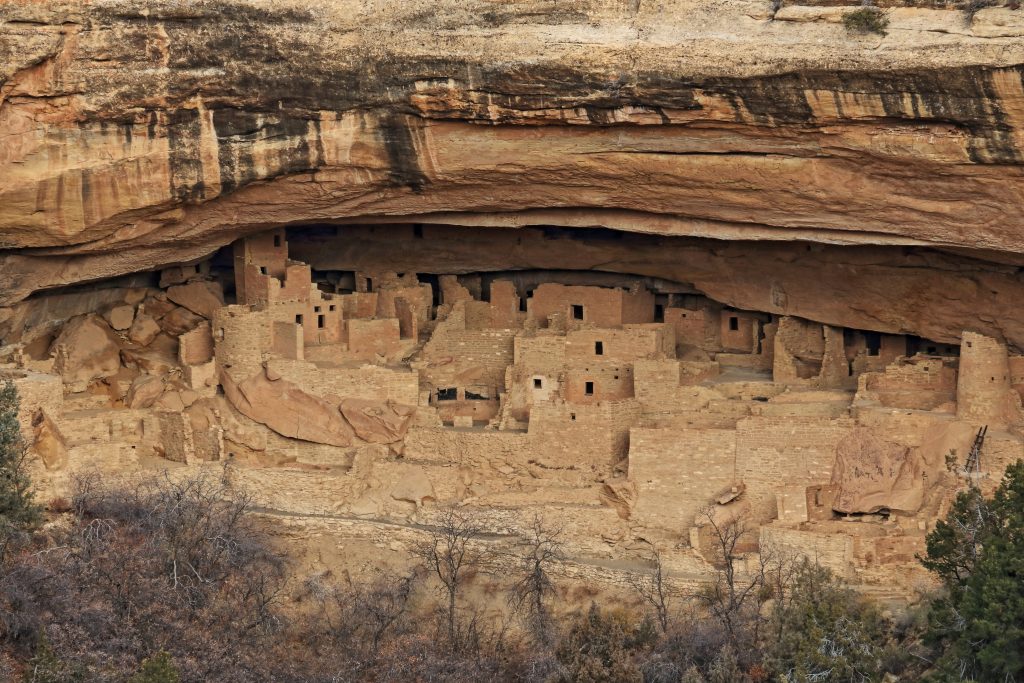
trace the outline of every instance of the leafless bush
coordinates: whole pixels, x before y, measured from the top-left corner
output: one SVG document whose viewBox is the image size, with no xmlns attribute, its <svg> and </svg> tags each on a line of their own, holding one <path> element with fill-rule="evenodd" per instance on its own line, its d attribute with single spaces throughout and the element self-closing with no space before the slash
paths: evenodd
<svg viewBox="0 0 1024 683">
<path fill-rule="evenodd" d="M 652 551 L 654 567 L 649 575 L 637 574 L 629 574 L 628 581 L 631 586 L 638 594 L 654 611 L 656 619 L 663 633 L 667 633 L 669 626 L 669 603 L 671 599 L 665 580 L 663 564 L 660 553 L 656 549 Z"/>
<path fill-rule="evenodd" d="M 518 543 L 520 571 L 509 589 L 508 602 L 513 609 L 524 617 L 535 640 L 540 644 L 546 646 L 551 644 L 552 623 L 547 603 L 556 590 L 550 575 L 552 565 L 564 557 L 560 539 L 561 531 L 558 527 L 548 527 L 540 516 L 535 514 L 527 531 Z"/>
<path fill-rule="evenodd" d="M 458 607 L 459 597 L 465 583 L 482 565 L 485 553 L 472 543 L 483 533 L 482 525 L 471 515 L 450 506 L 442 510 L 435 524 L 428 528 L 428 539 L 416 546 L 413 551 L 430 573 L 438 579 L 446 600 L 442 608 L 442 618 L 446 628 L 449 646 L 454 650 L 459 650 L 463 643 L 459 630 Z"/>
</svg>

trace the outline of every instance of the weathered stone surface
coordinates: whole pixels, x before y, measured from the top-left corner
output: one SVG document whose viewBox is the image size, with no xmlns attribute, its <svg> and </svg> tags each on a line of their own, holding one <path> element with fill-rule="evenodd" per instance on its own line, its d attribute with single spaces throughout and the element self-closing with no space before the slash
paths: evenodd
<svg viewBox="0 0 1024 683">
<path fill-rule="evenodd" d="M 919 458 L 906 447 L 882 439 L 866 429 L 855 429 L 837 447 L 832 482 L 841 486 L 833 505 L 834 510 L 845 513 L 870 513 L 884 509 L 914 512 L 919 509 L 923 497 L 922 464 Z"/>
<path fill-rule="evenodd" d="M 136 344 L 143 346 L 149 345 L 161 332 L 161 327 L 153 318 L 146 314 L 139 314 L 136 317 L 129 331 L 129 339 Z"/>
<path fill-rule="evenodd" d="M 33 421 L 34 434 L 33 449 L 40 457 L 47 470 L 58 470 L 66 467 L 68 455 L 68 445 L 58 426 L 51 415 L 45 410 L 40 410 Z"/>
<path fill-rule="evenodd" d="M 118 306 L 111 309 L 104 317 L 113 329 L 119 331 L 124 331 L 129 329 L 134 321 L 135 311 L 135 307 L 130 305 Z"/>
<path fill-rule="evenodd" d="M 371 443 L 393 443 L 402 439 L 407 431 L 412 411 L 409 407 L 375 401 L 356 399 L 346 399 L 341 402 L 340 410 L 359 438 Z"/>
<path fill-rule="evenodd" d="M 98 316 L 89 315 L 73 319 L 67 324 L 53 343 L 55 358 L 54 368 L 71 391 L 83 391 L 91 381 L 115 375 L 120 369 L 120 352 L 116 337 L 108 325 Z"/>
<path fill-rule="evenodd" d="M 337 408 L 326 401 L 306 393 L 293 384 L 285 380 L 270 381 L 262 373 L 236 384 L 225 372 L 220 379 L 227 398 L 238 411 L 247 417 L 268 427 L 281 435 L 313 442 L 336 446 L 346 446 L 351 445 L 353 430 L 343 418 Z"/>
<path fill-rule="evenodd" d="M 212 318 L 214 310 L 224 305 L 224 299 L 220 286 L 216 283 L 208 281 L 195 281 L 187 284 L 170 287 L 166 293 L 169 300 L 186 308 L 196 314 L 208 319 Z"/>
<path fill-rule="evenodd" d="M 762 1 L 715 3 L 693 0 L 633 4 L 583 0 L 554 3 L 428 2 L 381 3 L 349 0 L 312 10 L 294 0 L 269 5 L 251 0 L 215 0 L 187 5 L 159 3 L 143 13 L 129 0 L 86 5 L 52 0 L 38 3 L 6 3 L 0 10 L 0 46 L 0 74 L 4 78 L 3 122 L 11 140 L 0 157 L 0 229 L 7 252 L 0 256 L 0 304 L 9 305 L 40 289 L 191 261 L 267 225 L 384 216 L 430 222 L 446 212 L 474 222 L 531 220 L 526 210 L 560 211 L 568 219 L 629 231 L 728 238 L 954 247 L 1020 254 L 1024 51 L 1015 10 L 984 10 L 967 26 L 958 13 L 907 8 L 889 11 L 896 27 L 885 39 L 848 35 L 830 11 L 813 10 L 807 21 L 772 21 Z M 134 192 L 115 190 L 129 176 Z M 158 72 L 158 96 L 147 86 Z"/>
<path fill-rule="evenodd" d="M 205 319 L 201 316 L 196 314 L 184 307 L 174 307 L 174 308 L 159 318 L 158 323 L 161 329 L 168 334 L 176 336 L 183 334 L 192 330 L 199 326 Z"/>
<path fill-rule="evenodd" d="M 125 400 L 126 407 L 137 409 L 142 409 L 151 407 L 154 403 L 162 394 L 164 390 L 164 385 L 162 380 L 158 377 L 151 375 L 141 375 L 133 381 Z"/>
</svg>

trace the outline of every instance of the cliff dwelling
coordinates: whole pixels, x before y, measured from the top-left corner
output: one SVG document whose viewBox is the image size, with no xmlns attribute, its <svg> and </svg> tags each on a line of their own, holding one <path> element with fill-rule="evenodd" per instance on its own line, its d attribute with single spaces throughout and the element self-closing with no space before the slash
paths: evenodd
<svg viewBox="0 0 1024 683">
<path fill-rule="evenodd" d="M 798 283 L 801 267 L 839 269 L 868 255 L 856 248 L 742 243 L 617 233 L 603 228 L 530 227 L 512 230 L 444 224 L 344 223 L 269 229 L 234 241 L 207 259 L 28 298 L 4 326 L 3 372 L 21 391 L 23 420 L 39 455 L 37 479 L 52 492 L 64 492 L 75 475 L 98 469 L 112 474 L 175 467 L 227 466 L 279 513 L 347 519 L 353 537 L 367 543 L 380 523 L 416 523 L 443 502 L 458 501 L 510 514 L 538 509 L 559 517 L 580 567 L 614 586 L 616 579 L 604 561 L 642 561 L 649 547 L 659 547 L 673 574 L 698 583 L 708 570 L 702 513 L 754 521 L 754 543 L 806 553 L 854 584 L 896 601 L 924 574 L 915 561 L 926 534 L 966 477 L 990 491 L 1004 466 L 1023 455 L 1024 358 L 1016 345 L 971 331 L 929 340 L 935 319 L 911 318 L 880 330 L 876 319 L 891 303 L 853 308 L 826 295 L 828 275 Z M 843 275 L 870 281 L 908 256 L 873 247 L 874 272 Z M 962 470 L 978 429 L 988 426 L 983 459 L 971 473 Z M 809 318 L 777 311 L 778 297 L 800 299 Z M 932 273 L 924 271 L 913 287 L 927 287 Z"/>
<path fill-rule="evenodd" d="M 817 561 L 866 595 L 899 606 L 929 578 L 915 557 L 961 490 L 994 491 L 1009 464 L 1024 457 L 1024 220 L 1024 20 L 1017 4 L 987 3 L 966 19 L 953 5 L 881 2 L 890 33 L 849 33 L 836 3 L 535 1 L 337 2 L 311 8 L 293 1 L 0 2 L 0 381 L 13 380 L 39 500 L 67 498 L 78 476 L 130 479 L 156 473 L 210 472 L 254 493 L 269 524 L 309 564 L 346 576 L 400 564 L 440 511 L 450 506 L 486 513 L 487 540 L 519 538 L 533 514 L 558 522 L 566 550 L 561 576 L 578 584 L 618 590 L 657 552 L 672 583 L 691 592 L 713 573 L 708 520 L 744 520 L 743 565 L 770 547 Z"/>
</svg>

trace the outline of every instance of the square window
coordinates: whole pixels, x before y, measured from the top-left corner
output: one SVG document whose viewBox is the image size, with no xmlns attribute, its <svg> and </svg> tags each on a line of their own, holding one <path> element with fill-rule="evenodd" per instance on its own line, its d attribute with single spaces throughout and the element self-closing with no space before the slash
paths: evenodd
<svg viewBox="0 0 1024 683">
<path fill-rule="evenodd" d="M 261 274 L 266 275 L 268 274 L 268 268 L 265 266 L 261 266 L 259 269 Z"/>
<path fill-rule="evenodd" d="M 729 319 L 729 329 L 732 331 L 738 331 L 739 328 L 738 323 L 738 317 L 732 316 Z"/>
<path fill-rule="evenodd" d="M 543 388 L 543 383 L 542 379 L 536 377 L 533 381 L 534 388 L 539 389 Z"/>
<path fill-rule="evenodd" d="M 315 306 L 313 310 L 317 313 L 321 312 L 322 308 L 321 306 Z"/>
<path fill-rule="evenodd" d="M 594 382 L 589 381 L 585 383 L 585 394 L 591 397 L 594 393 Z"/>
<path fill-rule="evenodd" d="M 329 307 L 329 311 L 333 312 L 336 310 L 336 306 L 334 305 L 330 305 Z"/>
<path fill-rule="evenodd" d="M 295 320 L 296 324 L 302 325 L 303 323 L 303 314 L 299 314 L 295 316 Z"/>
<path fill-rule="evenodd" d="M 572 318 L 576 320 L 584 320 L 584 307 L 581 305 L 572 305 Z"/>
<path fill-rule="evenodd" d="M 603 342 L 601 341 L 596 341 L 595 344 L 595 354 L 598 355 L 603 355 Z"/>
</svg>

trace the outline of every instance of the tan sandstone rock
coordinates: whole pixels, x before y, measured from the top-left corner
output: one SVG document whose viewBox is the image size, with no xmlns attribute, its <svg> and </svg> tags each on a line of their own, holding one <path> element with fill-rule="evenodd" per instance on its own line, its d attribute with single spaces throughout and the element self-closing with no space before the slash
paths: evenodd
<svg viewBox="0 0 1024 683">
<path fill-rule="evenodd" d="M 238 411 L 247 417 L 268 427 L 281 435 L 313 442 L 336 446 L 349 446 L 352 441 L 353 431 L 335 406 L 322 399 L 312 396 L 286 380 L 271 381 L 262 373 L 236 384 L 225 372 L 221 379 L 227 398 Z"/>
<path fill-rule="evenodd" d="M 920 507 L 923 496 L 923 485 L 920 459 L 906 447 L 883 440 L 867 429 L 857 428 L 838 444 L 831 482 L 839 485 L 840 489 L 833 503 L 833 509 L 843 513 L 872 513 L 884 509 L 914 512 Z"/>
<path fill-rule="evenodd" d="M 124 331 L 129 329 L 134 321 L 135 311 L 135 307 L 130 305 L 113 307 L 105 316 L 106 319 L 113 329 L 119 331 Z"/>
<path fill-rule="evenodd" d="M 359 399 L 346 399 L 341 402 L 340 410 L 359 438 L 371 443 L 389 444 L 401 440 L 407 431 L 412 409 L 406 406 Z"/>
<path fill-rule="evenodd" d="M 135 409 L 142 409 L 151 407 L 164 391 L 164 385 L 162 380 L 158 377 L 151 375 L 141 375 L 133 381 L 125 399 L 125 403 L 127 407 Z"/>
<path fill-rule="evenodd" d="M 148 346 L 161 333 L 161 329 L 159 325 L 153 318 L 146 314 L 139 314 L 135 319 L 129 331 L 129 339 L 133 342 L 142 346 Z"/>
<path fill-rule="evenodd" d="M 189 283 L 170 287 L 167 291 L 167 296 L 169 300 L 186 308 L 196 314 L 208 319 L 212 318 L 214 311 L 224 305 L 223 294 L 219 285 L 209 281 L 194 281 Z"/>
<path fill-rule="evenodd" d="M 99 316 L 87 315 L 73 320 L 66 325 L 53 343 L 55 354 L 55 368 L 71 391 L 83 391 L 92 380 L 114 376 L 120 369 L 120 351 L 117 339 L 110 327 Z"/>
</svg>

